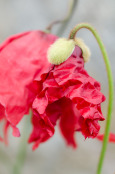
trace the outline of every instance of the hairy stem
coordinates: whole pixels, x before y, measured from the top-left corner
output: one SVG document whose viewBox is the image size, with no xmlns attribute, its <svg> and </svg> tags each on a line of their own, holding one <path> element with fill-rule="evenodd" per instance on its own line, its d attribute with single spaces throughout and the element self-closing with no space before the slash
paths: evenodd
<svg viewBox="0 0 115 174">
<path fill-rule="evenodd" d="M 113 99 L 114 93 L 113 80 L 111 68 L 108 56 L 105 48 L 102 41 L 101 41 L 100 37 L 95 29 L 89 24 L 85 23 L 83 23 L 76 25 L 71 31 L 69 37 L 69 39 L 75 39 L 75 36 L 78 31 L 83 28 L 85 28 L 91 31 L 94 36 L 96 39 L 102 53 L 106 68 L 108 78 L 109 92 L 109 98 L 108 105 L 107 118 L 106 122 L 104 138 L 101 152 L 99 161 L 97 170 L 97 174 L 101 174 L 103 164 L 106 151 L 108 142 L 109 135 L 110 129 L 111 118 L 112 113 Z"/>
</svg>

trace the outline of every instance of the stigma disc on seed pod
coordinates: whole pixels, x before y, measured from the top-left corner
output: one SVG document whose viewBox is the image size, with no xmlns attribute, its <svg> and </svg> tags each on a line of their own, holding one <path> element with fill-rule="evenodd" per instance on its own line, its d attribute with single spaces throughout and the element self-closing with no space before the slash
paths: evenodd
<svg viewBox="0 0 115 174">
<path fill-rule="evenodd" d="M 48 61 L 52 64 L 58 65 L 62 63 L 68 59 L 71 55 L 73 52 L 75 47 L 75 43 L 74 40 L 71 39 L 69 40 L 65 38 L 62 38 L 58 39 L 49 47 L 47 55 L 48 57 Z"/>
</svg>

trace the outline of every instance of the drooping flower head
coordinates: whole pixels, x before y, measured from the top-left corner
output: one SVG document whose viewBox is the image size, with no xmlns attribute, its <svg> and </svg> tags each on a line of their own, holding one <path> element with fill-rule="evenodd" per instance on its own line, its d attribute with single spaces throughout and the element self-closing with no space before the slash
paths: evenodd
<svg viewBox="0 0 115 174">
<path fill-rule="evenodd" d="M 33 100 L 41 87 L 35 82 L 34 81 L 35 78 L 39 76 L 44 72 L 44 74 L 47 68 L 50 64 L 47 59 L 46 54 L 47 56 L 47 50 L 52 43 L 57 39 L 57 37 L 51 34 L 47 34 L 41 31 L 32 31 L 20 34 L 11 37 L 1 45 L 0 46 L 0 121 L 5 120 L 5 135 L 9 126 L 10 125 L 13 129 L 13 134 L 14 136 L 18 136 L 21 134 L 16 126 L 21 120 L 23 118 L 24 114 L 28 114 L 30 108 L 31 108 Z"/>
<path fill-rule="evenodd" d="M 29 143 L 34 143 L 33 149 L 37 148 L 39 144 L 47 140 L 52 137 L 55 131 L 55 125 L 59 119 L 59 125 L 61 132 L 67 143 L 69 145 L 76 147 L 75 132 L 81 132 L 85 138 L 95 138 L 99 132 L 100 126 L 98 122 L 104 120 L 101 110 L 101 104 L 105 99 L 104 95 L 100 91 L 100 83 L 91 77 L 89 75 L 84 68 L 84 64 L 88 59 L 89 53 L 87 48 L 81 40 L 77 39 L 76 44 L 71 40 L 68 41 L 64 38 L 64 44 L 60 45 L 60 55 L 59 53 L 55 63 L 55 55 L 54 52 L 52 57 L 48 57 L 50 45 L 55 50 L 57 46 L 52 45 L 54 42 L 59 43 L 56 36 L 39 31 L 31 31 L 14 36 L 10 38 L 0 46 L 0 62 L 1 60 L 0 69 L 1 74 L 0 77 L 0 121 L 5 120 L 4 135 L 5 133 L 5 141 L 7 141 L 6 137 L 8 128 L 10 126 L 12 127 L 14 136 L 20 136 L 20 133 L 17 127 L 17 125 L 21 120 L 25 114 L 28 114 L 30 108 L 33 108 L 33 114 L 32 118 L 33 130 L 29 139 Z M 4 140 L 0 135 L 0 141 Z M 98 135 L 99 140 L 101 139 Z"/>
<path fill-rule="evenodd" d="M 39 79 L 36 78 L 36 80 L 42 87 L 33 103 L 33 116 L 32 120 L 33 126 L 33 130 L 29 139 L 29 143 L 34 142 L 33 149 L 37 148 L 39 144 L 47 140 L 52 137 L 55 131 L 55 125 L 59 119 L 59 126 L 62 134 L 66 141 L 68 145 L 73 145 L 71 146 L 76 147 L 75 132 L 81 132 L 85 138 L 95 138 L 99 132 L 100 126 L 98 122 L 104 120 L 101 110 L 101 104 L 105 99 L 104 95 L 100 92 L 101 86 L 100 88 L 100 83 L 91 77 L 89 75 L 84 68 L 84 63 L 83 52 L 79 46 L 75 46 L 72 53 L 70 54 L 69 58 L 64 60 L 62 54 L 60 54 L 61 60 L 61 65 L 57 59 L 56 62 L 57 65 L 51 64 L 48 71 L 46 76 L 44 76 L 44 72 Z M 51 61 L 55 61 L 51 57 Z M 63 48 L 60 49 L 63 50 Z"/>
</svg>

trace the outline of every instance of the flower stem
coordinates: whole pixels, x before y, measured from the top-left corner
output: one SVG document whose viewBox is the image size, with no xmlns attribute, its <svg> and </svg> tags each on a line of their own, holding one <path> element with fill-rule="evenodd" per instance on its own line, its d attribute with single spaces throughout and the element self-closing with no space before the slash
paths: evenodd
<svg viewBox="0 0 115 174">
<path fill-rule="evenodd" d="M 108 140 L 109 136 L 110 128 L 111 119 L 113 102 L 114 91 L 113 80 L 111 68 L 108 56 L 105 48 L 102 41 L 101 41 L 100 37 L 95 29 L 89 24 L 85 23 L 83 23 L 76 25 L 71 31 L 69 37 L 69 39 L 75 39 L 75 36 L 77 32 L 78 31 L 83 28 L 85 28 L 91 31 L 94 36 L 95 37 L 97 41 L 99 46 L 102 53 L 106 68 L 108 78 L 109 92 L 109 99 L 108 104 L 107 119 L 105 129 L 105 131 L 103 143 L 101 152 L 99 161 L 97 170 L 97 174 L 101 174 L 103 164 L 106 151 L 107 147 Z"/>
<path fill-rule="evenodd" d="M 67 15 L 62 19 L 54 21 L 50 24 L 47 26 L 46 31 L 51 32 L 52 29 L 54 25 L 62 23 L 62 25 L 59 30 L 57 34 L 59 36 L 63 33 L 67 25 L 73 14 L 76 7 L 76 5 L 78 1 L 79 0 L 69 0 L 69 3 L 68 8 L 69 6 L 68 10 Z"/>
<path fill-rule="evenodd" d="M 13 167 L 13 169 L 12 174 L 21 174 L 22 172 L 22 168 L 23 168 L 26 156 L 27 148 L 27 140 L 29 129 L 28 131 L 29 127 L 29 124 L 31 113 L 30 111 L 29 117 L 28 115 L 25 119 L 24 125 L 24 129 L 21 141 L 19 145 L 19 148 L 15 163 Z"/>
</svg>

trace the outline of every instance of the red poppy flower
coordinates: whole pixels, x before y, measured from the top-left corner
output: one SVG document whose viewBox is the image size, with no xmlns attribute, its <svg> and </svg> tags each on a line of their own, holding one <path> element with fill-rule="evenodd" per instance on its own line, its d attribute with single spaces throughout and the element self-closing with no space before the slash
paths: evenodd
<svg viewBox="0 0 115 174">
<path fill-rule="evenodd" d="M 70 57 L 66 61 L 59 65 L 50 65 L 49 69 L 45 77 L 43 72 L 40 77 L 35 79 L 41 87 L 42 85 L 41 91 L 39 90 L 36 98 L 33 103 L 33 116 L 32 120 L 33 126 L 33 130 L 29 139 L 29 143 L 34 143 L 33 150 L 37 148 L 39 144 L 47 140 L 52 137 L 55 131 L 55 126 L 58 119 L 59 121 L 59 126 L 62 134 L 66 141 L 68 145 L 71 145 L 76 148 L 76 144 L 74 135 L 77 130 L 83 134 L 85 138 L 95 138 L 99 132 L 100 126 L 98 122 L 104 120 L 101 110 L 101 104 L 105 99 L 104 95 L 100 91 L 100 83 L 88 75 L 88 74 L 84 68 L 84 62 L 81 49 L 77 45 L 74 51 Z"/>
<path fill-rule="evenodd" d="M 29 110 L 36 95 L 39 90 L 37 83 L 33 81 L 36 77 L 41 75 L 49 67 L 49 63 L 47 60 L 46 53 L 48 48 L 57 38 L 57 37 L 50 34 L 47 34 L 41 31 L 32 31 L 28 32 L 13 36 L 3 43 L 0 47 L 0 121 L 5 120 L 5 126 L 4 131 L 6 136 L 7 130 L 9 126 L 10 125 L 13 129 L 13 135 L 15 136 L 19 136 L 20 134 L 18 129 L 16 126 L 20 121 L 24 115 L 24 114 L 28 114 Z M 1 137 L 0 140 L 4 140 Z M 40 84 L 39 87 L 40 89 Z"/>
</svg>

